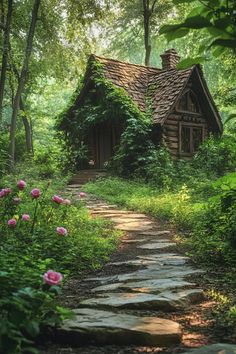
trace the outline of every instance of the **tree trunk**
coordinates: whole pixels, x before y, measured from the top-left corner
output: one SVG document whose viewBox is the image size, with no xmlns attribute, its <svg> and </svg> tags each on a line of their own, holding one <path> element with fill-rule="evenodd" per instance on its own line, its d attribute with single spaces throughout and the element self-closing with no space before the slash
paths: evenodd
<svg viewBox="0 0 236 354">
<path fill-rule="evenodd" d="M 23 112 L 22 119 L 25 130 L 25 135 L 26 149 L 29 154 L 33 154 L 32 138 L 31 129 L 31 125 L 25 113 L 25 109 L 23 100 L 20 97 L 20 110 Z"/>
<path fill-rule="evenodd" d="M 9 44 L 10 33 L 12 14 L 13 0 L 8 0 L 8 9 L 6 21 L 3 38 L 3 43 L 2 62 L 0 80 L 0 124 L 2 121 L 2 115 L 3 105 L 4 91 L 6 76 L 8 58 Z"/>
<path fill-rule="evenodd" d="M 28 71 L 29 62 L 32 50 L 33 41 L 35 30 L 37 18 L 38 11 L 41 0 L 35 0 L 32 12 L 32 17 L 27 39 L 27 42 L 23 64 L 17 89 L 14 100 L 10 131 L 10 146 L 9 151 L 10 159 L 9 164 L 11 172 L 14 168 L 15 148 L 15 137 L 17 117 L 19 109 L 20 101 L 21 96 L 24 89 L 25 84 Z"/>
<path fill-rule="evenodd" d="M 150 5 L 150 0 L 143 0 L 143 7 L 144 27 L 144 36 L 145 56 L 145 64 L 146 66 L 150 66 L 150 59 L 152 47 L 151 48 L 150 37 L 150 20 L 152 15 L 153 15 L 157 1 L 158 0 L 153 0 L 153 2 L 151 6 Z"/>
<path fill-rule="evenodd" d="M 144 25 L 144 36 L 145 54 L 145 65 L 148 66 L 150 65 L 150 56 L 151 52 L 150 37 L 150 15 L 151 15 L 150 11 L 150 7 L 149 0 L 143 0 L 143 7 Z"/>
</svg>

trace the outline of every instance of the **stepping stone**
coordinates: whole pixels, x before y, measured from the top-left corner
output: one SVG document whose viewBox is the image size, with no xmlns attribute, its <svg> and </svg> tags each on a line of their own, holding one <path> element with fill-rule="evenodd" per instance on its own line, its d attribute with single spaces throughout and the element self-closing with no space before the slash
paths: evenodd
<svg viewBox="0 0 236 354">
<path fill-rule="evenodd" d="M 168 242 L 158 242 L 154 243 L 149 243 L 142 245 L 136 247 L 143 249 L 147 249 L 152 250 L 165 248 L 173 246 L 176 246 L 176 243 Z"/>
<path fill-rule="evenodd" d="M 87 278 L 86 281 L 98 281 L 102 284 L 107 284 L 117 282 L 124 282 L 136 280 L 140 281 L 142 280 L 155 279 L 178 278 L 182 278 L 189 275 L 203 273 L 203 271 L 198 269 L 194 269 L 188 266 L 180 266 L 176 268 L 175 266 L 165 266 L 151 265 L 146 268 L 148 269 L 140 270 L 136 271 L 136 272 L 120 274 L 106 277 L 101 277 Z"/>
<path fill-rule="evenodd" d="M 162 264 L 157 260 L 139 259 L 133 259 L 135 260 L 130 260 L 118 262 L 117 262 L 108 263 L 115 266 L 125 265 L 128 266 L 145 266 L 145 267 L 152 264 L 155 264 L 160 266 Z"/>
<path fill-rule="evenodd" d="M 145 239 L 122 239 L 121 241 L 122 243 L 126 243 L 130 244 L 144 242 L 147 240 Z M 123 262 L 126 263 L 128 262 Z"/>
<path fill-rule="evenodd" d="M 115 228 L 120 230 L 127 231 L 143 231 L 147 230 L 152 229 L 155 224 L 151 221 L 132 221 L 134 222 L 126 223 L 122 223 L 115 226 Z"/>
<path fill-rule="evenodd" d="M 153 236 L 168 235 L 171 233 L 170 231 L 166 230 L 161 231 L 159 230 L 153 230 L 151 231 L 145 231 L 141 232 L 142 235 Z"/>
<path fill-rule="evenodd" d="M 73 310 L 75 317 L 73 320 L 66 320 L 61 328 L 57 329 L 56 338 L 58 342 L 75 346 L 81 346 L 82 344 L 97 345 L 106 345 L 110 344 L 119 345 L 129 345 L 133 344 L 141 346 L 160 346 L 165 347 L 174 345 L 180 343 L 181 339 L 181 328 L 179 324 L 173 321 L 154 317 L 141 317 L 123 314 L 118 314 L 111 312 L 86 308 Z"/>
<path fill-rule="evenodd" d="M 81 307 L 90 307 L 99 309 L 131 309 L 148 310 L 175 311 L 179 310 L 185 306 L 203 299 L 203 291 L 200 289 L 191 289 L 178 292 L 165 291 L 157 295 L 138 292 L 126 292 L 128 293 L 123 292 L 105 293 L 97 294 L 97 297 L 88 299 L 83 301 L 78 305 Z"/>
<path fill-rule="evenodd" d="M 120 283 L 115 283 L 107 285 L 97 287 L 93 289 L 92 288 L 92 292 L 99 292 L 103 291 L 104 292 L 112 290 L 124 290 L 128 291 L 137 292 L 157 294 L 163 292 L 163 290 L 172 289 L 182 288 L 188 286 L 194 286 L 195 284 L 185 281 L 182 279 L 170 279 L 166 278 L 168 279 L 157 279 L 141 281 L 136 282 Z"/>
<path fill-rule="evenodd" d="M 182 353 L 185 354 L 235 354 L 236 352 L 236 345 L 234 344 L 219 343 L 217 344 L 213 344 L 201 347 L 196 349 L 188 350 L 189 351 Z"/>
<path fill-rule="evenodd" d="M 116 219 L 116 220 L 120 218 L 121 219 L 121 223 L 123 223 L 123 221 L 129 220 L 129 219 L 137 221 L 145 219 L 148 221 L 149 221 L 148 217 L 144 215 L 140 214 L 130 214 L 112 213 L 102 213 L 104 214 L 103 217 L 110 217 Z M 91 214 L 97 214 L 97 212 L 95 212 Z"/>
<path fill-rule="evenodd" d="M 139 223 L 140 223 L 140 218 L 129 218 L 131 217 L 126 218 L 126 216 L 122 216 L 124 217 L 111 217 L 110 220 L 115 223 L 122 224 Z M 150 225 L 151 221 L 147 218 L 142 218 L 141 221 L 144 225 Z"/>
<path fill-rule="evenodd" d="M 130 214 L 130 211 L 122 210 L 118 210 L 110 209 L 112 210 L 107 209 L 109 210 L 100 210 L 92 212 L 92 214 L 109 214 L 107 215 L 112 214 L 117 215 Z"/>
<path fill-rule="evenodd" d="M 190 259 L 188 257 L 180 256 L 176 254 L 172 253 L 165 253 L 163 254 L 155 254 L 148 256 L 137 256 L 137 258 L 143 261 L 149 261 L 154 262 L 156 261 L 164 265 L 173 265 L 177 266 L 186 264 L 186 261 Z"/>
</svg>

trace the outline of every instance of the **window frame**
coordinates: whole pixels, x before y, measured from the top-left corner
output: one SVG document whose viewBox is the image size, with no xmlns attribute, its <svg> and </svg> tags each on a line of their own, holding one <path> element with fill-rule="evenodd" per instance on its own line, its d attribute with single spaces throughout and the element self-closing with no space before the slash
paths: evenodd
<svg viewBox="0 0 236 354">
<path fill-rule="evenodd" d="M 182 113 L 187 113 L 193 115 L 200 116 L 202 114 L 200 105 L 198 99 L 198 98 L 195 92 L 191 89 L 188 89 L 184 91 L 177 103 L 176 107 L 176 111 Z M 187 95 L 185 94 L 191 95 L 189 94 L 193 94 L 196 100 L 198 106 L 199 112 L 195 112 L 188 110 L 182 110 L 179 106 L 181 100 L 184 95 Z M 189 95 L 188 98 L 187 100 L 189 100 Z"/>
<path fill-rule="evenodd" d="M 201 138 L 202 136 L 202 140 L 201 144 L 204 140 L 205 132 L 205 128 L 204 124 L 195 124 L 187 122 L 179 122 L 179 155 L 182 156 L 193 156 L 196 152 L 197 151 L 193 151 L 193 129 L 196 128 L 201 129 L 202 131 Z M 182 127 L 186 127 L 190 128 L 190 152 L 182 152 Z"/>
</svg>

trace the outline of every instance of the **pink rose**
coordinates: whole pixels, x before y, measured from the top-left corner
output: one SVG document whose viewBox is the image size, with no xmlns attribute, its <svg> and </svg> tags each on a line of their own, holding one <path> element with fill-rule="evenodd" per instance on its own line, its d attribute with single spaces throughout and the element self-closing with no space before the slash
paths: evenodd
<svg viewBox="0 0 236 354">
<path fill-rule="evenodd" d="M 27 214 L 23 214 L 22 216 L 22 220 L 25 221 L 29 221 L 30 219 L 30 215 Z"/>
<path fill-rule="evenodd" d="M 2 198 L 6 195 L 5 194 L 4 190 L 1 190 L 0 193 L 0 198 Z"/>
<path fill-rule="evenodd" d="M 63 202 L 63 198 L 59 197 L 61 196 L 55 195 L 52 197 L 52 200 L 58 204 L 62 204 Z"/>
<path fill-rule="evenodd" d="M 19 189 L 20 190 L 24 190 L 26 186 L 26 182 L 22 180 L 19 180 L 17 184 L 17 185 Z"/>
<path fill-rule="evenodd" d="M 66 236 L 68 233 L 67 229 L 66 229 L 63 227 L 57 227 L 56 230 L 58 234 Z"/>
<path fill-rule="evenodd" d="M 68 205 L 72 204 L 70 203 L 72 202 L 68 199 L 64 199 L 63 202 L 63 204 Z"/>
<path fill-rule="evenodd" d="M 62 281 L 63 277 L 61 273 L 53 271 L 54 270 L 49 270 L 44 274 L 43 278 L 45 283 L 49 285 L 57 285 Z"/>
<path fill-rule="evenodd" d="M 79 194 L 80 198 L 83 198 L 87 196 L 88 195 L 84 192 L 80 192 Z"/>
<path fill-rule="evenodd" d="M 10 219 L 9 221 L 8 219 L 8 226 L 11 227 L 15 227 L 17 223 L 18 222 L 14 219 Z"/>
<path fill-rule="evenodd" d="M 14 204 L 18 205 L 19 203 L 20 205 L 21 200 L 22 199 L 18 197 L 14 197 L 13 200 Z"/>
<path fill-rule="evenodd" d="M 12 189 L 11 191 L 11 188 L 4 188 L 3 191 L 5 194 L 5 195 L 9 195 L 7 194 L 11 193 Z"/>
<path fill-rule="evenodd" d="M 34 188 L 31 192 L 32 193 L 30 193 L 33 199 L 35 199 L 39 198 L 39 197 L 41 193 L 39 189 L 38 188 Z"/>
</svg>

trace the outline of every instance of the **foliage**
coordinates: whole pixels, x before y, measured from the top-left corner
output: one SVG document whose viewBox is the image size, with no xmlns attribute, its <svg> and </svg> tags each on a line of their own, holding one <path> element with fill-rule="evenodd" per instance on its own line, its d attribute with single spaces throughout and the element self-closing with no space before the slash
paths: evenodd
<svg viewBox="0 0 236 354">
<path fill-rule="evenodd" d="M 89 96 L 83 102 L 81 97 L 79 108 L 76 108 L 78 89 L 75 92 L 71 100 L 72 104 L 58 117 L 58 128 L 63 130 L 65 139 L 70 149 L 76 153 L 72 157 L 77 159 L 84 149 L 84 142 L 88 136 L 90 129 L 96 124 L 101 123 L 113 117 L 113 121 L 117 120 L 125 127 L 121 137 L 121 141 L 111 165 L 122 175 L 128 175 L 135 171 L 140 165 L 144 165 L 149 160 L 150 151 L 155 150 L 155 147 L 151 140 L 150 135 L 152 125 L 149 116 L 141 112 L 137 106 L 122 88 L 117 88 L 111 81 L 106 79 L 103 72 L 103 66 L 91 57 L 88 67 L 87 72 L 91 71 L 93 73 L 91 78 L 92 84 L 96 89 L 96 96 Z M 87 162 L 92 158 L 87 155 Z M 86 74 L 84 80 L 89 80 Z"/>
<path fill-rule="evenodd" d="M 1 236 L 0 245 L 1 253 L 0 257 L 1 279 L 0 304 L 1 311 L 0 322 L 0 351 L 6 353 L 33 352 L 33 341 L 45 326 L 52 326 L 58 324 L 68 311 L 61 308 L 55 298 L 59 289 L 55 286 L 49 286 L 43 283 L 43 274 L 50 269 L 59 271 L 66 277 L 72 273 L 79 273 L 86 269 L 96 269 L 108 258 L 108 254 L 115 248 L 117 233 L 110 230 L 108 222 L 92 219 L 88 214 L 81 201 L 73 204 L 69 200 L 53 195 L 54 191 L 49 183 L 38 183 L 36 188 L 32 189 L 34 185 L 28 182 L 26 188 L 22 180 L 17 186 L 10 189 L 4 188 L 0 193 L 0 232 Z"/>
<path fill-rule="evenodd" d="M 164 25 L 161 29 L 160 33 L 165 33 L 168 40 L 171 40 L 186 36 L 191 29 L 197 30 L 202 29 L 206 29 L 210 38 L 209 43 L 205 45 L 202 49 L 206 49 L 213 48 L 214 52 L 216 56 L 229 49 L 235 54 L 236 47 L 235 14 L 236 6 L 234 0 L 227 1 L 213 0 L 209 0 L 205 2 L 199 1 L 198 6 L 194 7 L 182 23 L 176 24 Z M 174 4 L 189 3 L 189 0 L 173 0 Z M 183 65 L 190 65 L 193 64 L 186 60 Z M 195 0 L 191 0 L 193 3 Z M 196 57 L 194 61 L 196 63 Z"/>
</svg>

